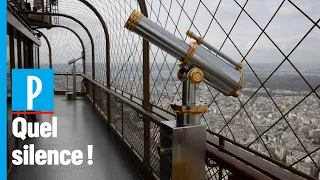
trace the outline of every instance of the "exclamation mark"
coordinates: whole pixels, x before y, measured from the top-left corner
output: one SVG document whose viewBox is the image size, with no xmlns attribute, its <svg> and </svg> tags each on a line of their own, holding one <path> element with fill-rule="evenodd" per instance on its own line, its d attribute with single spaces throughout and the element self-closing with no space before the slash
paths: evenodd
<svg viewBox="0 0 320 180">
<path fill-rule="evenodd" d="M 88 164 L 91 165 L 93 164 L 92 155 L 93 149 L 93 145 L 88 145 Z"/>
</svg>

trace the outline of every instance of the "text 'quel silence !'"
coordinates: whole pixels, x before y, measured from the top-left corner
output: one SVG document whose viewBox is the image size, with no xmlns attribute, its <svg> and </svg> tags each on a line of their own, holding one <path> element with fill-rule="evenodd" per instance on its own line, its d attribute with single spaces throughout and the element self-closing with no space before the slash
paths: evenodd
<svg viewBox="0 0 320 180">
<path fill-rule="evenodd" d="M 15 165 L 51 165 L 67 165 L 71 164 L 76 165 L 81 165 L 84 159 L 82 150 L 72 150 L 74 151 L 66 150 L 58 150 L 54 149 L 40 150 L 35 150 L 35 144 L 25 144 L 22 150 L 18 149 L 12 152 L 12 163 Z M 38 137 L 47 138 L 51 137 L 53 138 L 58 138 L 57 125 L 57 117 L 52 117 L 52 122 L 41 122 L 43 123 L 35 122 L 27 122 L 23 117 L 18 117 L 13 120 L 12 125 L 12 132 L 15 137 L 23 140 L 27 137 L 32 138 L 40 138 Z M 91 166 L 93 163 L 92 157 L 93 151 L 93 145 L 87 145 L 87 163 Z"/>
</svg>

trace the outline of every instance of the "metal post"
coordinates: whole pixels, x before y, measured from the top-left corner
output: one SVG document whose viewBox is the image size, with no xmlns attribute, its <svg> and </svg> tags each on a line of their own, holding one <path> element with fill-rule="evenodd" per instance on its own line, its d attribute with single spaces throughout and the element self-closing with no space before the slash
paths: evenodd
<svg viewBox="0 0 320 180">
<path fill-rule="evenodd" d="M 206 150 L 206 127 L 200 120 L 201 113 L 208 108 L 206 106 L 196 103 L 196 85 L 202 81 L 203 77 L 202 71 L 197 68 L 193 68 L 189 69 L 181 69 L 178 73 L 178 78 L 183 82 L 182 93 L 182 101 L 172 104 L 172 108 L 176 111 L 176 121 L 167 121 L 163 123 L 169 128 L 161 128 L 160 145 L 160 179 L 168 180 L 172 179 L 181 180 L 204 179 L 205 154 Z"/>
<path fill-rule="evenodd" d="M 73 99 L 76 99 L 76 68 L 75 63 L 73 63 L 73 67 L 72 71 L 73 77 Z"/>
<path fill-rule="evenodd" d="M 182 88 L 182 105 L 185 106 L 195 106 L 196 104 L 196 85 L 191 83 L 188 81 L 183 81 Z M 199 116 L 195 116 L 192 114 L 181 113 L 177 113 L 177 126 L 180 127 L 186 126 L 189 125 L 195 125 L 200 124 L 200 118 Z"/>
</svg>

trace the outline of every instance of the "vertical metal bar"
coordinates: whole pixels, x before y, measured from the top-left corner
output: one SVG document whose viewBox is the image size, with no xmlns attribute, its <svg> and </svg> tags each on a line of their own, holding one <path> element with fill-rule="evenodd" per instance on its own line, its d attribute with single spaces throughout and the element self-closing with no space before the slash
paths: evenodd
<svg viewBox="0 0 320 180">
<path fill-rule="evenodd" d="M 102 105 L 102 98 L 103 100 L 102 96 L 101 89 L 99 86 L 99 106 L 101 111 L 103 112 Z"/>
<path fill-rule="evenodd" d="M 76 68 L 75 63 L 73 63 L 73 67 L 72 71 L 73 75 L 73 99 L 76 99 Z"/>
<path fill-rule="evenodd" d="M 28 48 L 27 39 L 25 38 L 23 38 L 24 44 L 23 49 L 24 47 L 24 67 L 27 68 L 29 67 L 29 65 L 28 62 L 29 64 L 28 59 L 29 55 L 28 54 Z"/>
<path fill-rule="evenodd" d="M 196 85 L 189 82 L 190 81 L 185 80 L 184 82 L 183 80 L 183 87 L 182 85 L 183 90 L 182 95 L 182 103 L 183 105 L 194 106 L 196 101 Z"/>
<path fill-rule="evenodd" d="M 36 47 L 37 53 L 38 68 L 40 69 L 40 64 L 39 51 L 39 46 Z"/>
<path fill-rule="evenodd" d="M 44 13 L 44 0 L 42 0 L 42 13 Z M 44 15 L 42 15 L 41 18 L 42 21 L 44 21 Z"/>
<path fill-rule="evenodd" d="M 69 74 L 65 75 L 67 83 L 67 91 L 69 91 L 69 86 L 68 79 L 68 75 Z"/>
<path fill-rule="evenodd" d="M 28 50 L 28 55 L 29 59 L 28 57 L 29 63 L 28 69 L 29 68 L 34 68 L 34 62 L 33 47 L 33 42 L 31 40 L 27 40 Z"/>
<path fill-rule="evenodd" d="M 107 87 L 110 88 L 110 80 L 111 76 L 110 63 L 110 46 L 109 42 L 110 42 L 108 30 L 105 22 L 101 15 L 94 6 L 87 1 L 85 0 L 78 0 L 81 2 L 86 5 L 86 6 L 92 10 L 99 20 L 103 28 L 105 36 L 106 44 L 106 75 Z M 108 129 L 109 129 L 111 118 L 111 98 L 109 92 L 107 95 L 107 111 L 108 125 Z M 93 68 L 94 70 L 94 67 Z"/>
<path fill-rule="evenodd" d="M 149 43 L 144 38 L 143 43 L 143 108 L 147 110 L 150 110 L 150 92 L 149 69 Z M 145 165 L 149 166 L 150 155 L 149 150 L 150 152 L 150 121 L 148 117 L 144 116 L 143 115 L 144 129 L 144 161 Z"/>
<path fill-rule="evenodd" d="M 14 31 L 12 27 L 10 25 L 9 30 L 10 34 L 9 38 L 10 54 L 10 68 L 11 66 L 10 70 L 14 68 L 15 68 L 15 58 L 14 54 L 15 50 L 14 47 Z M 11 71 L 10 74 L 12 73 Z"/>
<path fill-rule="evenodd" d="M 221 136 L 219 136 L 219 145 L 220 147 L 224 147 L 225 143 L 225 141 L 223 137 Z M 219 167 L 219 180 L 222 180 L 223 175 L 222 171 L 223 169 L 223 166 L 222 168 L 220 164 Z"/>
<path fill-rule="evenodd" d="M 147 110 L 150 110 L 151 106 L 150 105 L 150 75 L 149 71 L 150 71 L 149 50 L 149 43 L 147 40 L 143 39 L 143 108 Z M 150 155 L 150 120 L 145 116 L 143 116 L 144 128 L 144 162 L 147 167 L 149 167 Z M 145 0 L 138 0 L 141 12 L 145 17 L 148 17 L 148 14 L 146 5 Z"/>
<path fill-rule="evenodd" d="M 21 34 L 19 31 L 17 34 L 17 45 L 18 59 L 18 68 L 22 68 L 22 61 L 21 46 Z"/>
<path fill-rule="evenodd" d="M 41 35 L 45 40 L 47 44 L 49 53 L 49 68 L 52 68 L 52 54 L 51 45 L 48 39 L 44 34 L 45 33 L 40 32 L 42 31 L 36 30 L 34 31 L 36 31 L 41 34 Z M 40 62 L 40 59 L 39 60 Z"/>
<path fill-rule="evenodd" d="M 196 85 L 189 82 L 189 81 L 186 80 L 182 82 L 182 105 L 185 106 L 189 107 L 197 105 L 196 104 Z M 201 124 L 200 117 L 199 115 L 190 114 L 184 113 L 177 113 L 176 117 L 177 121 L 177 126 L 182 127 L 188 125 L 197 125 Z"/>
<path fill-rule="evenodd" d="M 85 64 L 86 60 L 85 57 L 85 53 L 86 52 L 82 51 L 82 55 L 83 61 L 82 60 L 83 66 L 83 74 L 86 74 L 86 62 Z"/>
<path fill-rule="evenodd" d="M 222 168 L 220 164 L 219 169 L 219 180 L 222 180 L 222 176 L 223 176 L 222 172 Z"/>
<path fill-rule="evenodd" d="M 121 103 L 121 112 L 122 110 L 121 114 L 122 112 L 121 117 L 121 134 L 124 139 L 123 134 L 124 136 L 124 120 L 123 122 L 124 116 L 124 107 L 122 101 Z"/>
</svg>

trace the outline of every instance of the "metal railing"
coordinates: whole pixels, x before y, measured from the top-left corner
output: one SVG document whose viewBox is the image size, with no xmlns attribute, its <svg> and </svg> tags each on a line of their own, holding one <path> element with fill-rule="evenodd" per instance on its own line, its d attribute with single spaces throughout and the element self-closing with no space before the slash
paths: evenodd
<svg viewBox="0 0 320 180">
<path fill-rule="evenodd" d="M 123 141 L 124 146 L 127 150 L 132 152 L 131 158 L 135 158 L 139 160 L 136 164 L 141 172 L 148 170 L 153 174 L 153 178 L 159 177 L 159 155 L 157 149 L 159 145 L 160 129 L 164 125 L 160 122 L 166 120 L 156 114 L 156 113 L 144 110 L 140 102 L 131 97 L 126 97 L 119 93 L 106 87 L 87 76 L 83 75 L 85 80 L 84 83 L 88 90 L 88 97 L 109 128 L 119 140 Z M 282 163 L 273 160 L 262 154 L 256 152 L 251 149 L 244 146 L 216 133 L 208 131 L 207 138 L 207 157 L 206 174 L 206 179 L 227 179 L 231 177 L 238 177 L 249 179 L 316 179 Z M 146 115 L 150 121 L 149 137 L 144 137 L 144 126 L 147 126 L 141 118 Z M 107 120 L 107 95 L 111 95 L 111 118 Z M 149 144 L 148 156 L 144 154 L 143 148 L 145 144 Z M 148 161 L 148 165 L 143 163 Z M 148 160 L 144 159 L 148 157 Z"/>
<path fill-rule="evenodd" d="M 73 88 L 73 77 L 72 73 L 55 73 L 54 76 L 54 87 L 56 92 L 64 92 L 69 91 L 71 92 Z M 77 92 L 81 92 L 81 83 L 83 79 L 81 75 L 81 73 L 77 73 L 76 76 L 76 90 Z"/>
</svg>

